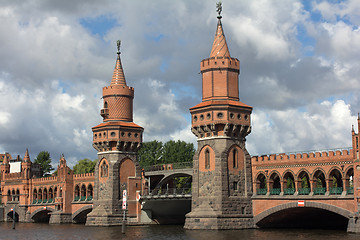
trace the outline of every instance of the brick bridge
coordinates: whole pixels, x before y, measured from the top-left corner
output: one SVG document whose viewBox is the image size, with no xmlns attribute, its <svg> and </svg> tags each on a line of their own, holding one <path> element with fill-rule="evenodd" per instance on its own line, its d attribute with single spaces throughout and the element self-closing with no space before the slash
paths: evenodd
<svg viewBox="0 0 360 240">
<path fill-rule="evenodd" d="M 354 164 L 358 150 L 357 145 L 353 148 L 291 153 L 284 153 L 251 157 L 253 185 L 253 212 L 255 224 L 260 227 L 278 226 L 289 220 L 296 221 L 301 218 L 302 213 L 329 218 L 333 220 L 338 224 L 346 225 L 351 217 L 357 217 L 359 196 L 354 193 L 354 184 L 357 178 L 354 177 Z M 1 188 L 5 216 L 12 217 L 12 210 L 15 206 L 17 220 L 24 222 L 44 222 L 57 223 L 64 222 L 85 223 L 87 213 L 92 212 L 92 202 L 94 183 L 94 174 L 73 174 L 71 169 L 66 165 L 66 160 L 62 156 L 57 171 L 57 176 L 42 178 L 30 178 L 26 161 L 30 162 L 27 151 L 22 164 L 22 171 L 18 173 L 6 173 L 6 160 L 1 164 L 2 174 Z M 147 168 L 143 175 L 144 181 L 143 191 L 141 193 L 142 213 L 139 222 L 149 222 L 154 220 L 160 223 L 166 222 L 170 223 L 170 219 L 179 218 L 183 221 L 185 213 L 190 212 L 191 188 L 176 189 L 173 180 L 180 176 L 192 176 L 193 170 L 190 165 L 164 164 Z M 233 183 L 235 187 L 242 183 Z M 355 141 L 358 134 L 353 134 Z"/>
</svg>

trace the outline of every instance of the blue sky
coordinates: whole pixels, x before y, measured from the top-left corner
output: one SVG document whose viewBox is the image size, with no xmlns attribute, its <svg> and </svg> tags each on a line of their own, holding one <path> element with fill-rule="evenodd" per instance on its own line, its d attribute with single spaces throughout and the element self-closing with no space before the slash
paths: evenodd
<svg viewBox="0 0 360 240">
<path fill-rule="evenodd" d="M 188 109 L 201 101 L 201 86 L 200 61 L 209 56 L 217 23 L 215 1 L 201 0 L 195 2 L 187 1 L 95 1 L 91 2 L 83 0 L 58 2 L 34 0 L 34 1 L 5 1 L 0 3 L 0 57 L 0 151 L 23 156 L 27 147 L 33 160 L 42 149 L 49 151 L 56 165 L 59 155 L 63 153 L 71 165 L 83 158 L 96 159 L 96 152 L 91 145 L 91 128 L 102 121 L 99 113 L 101 106 L 101 89 L 110 83 L 116 57 L 116 40 L 121 39 L 121 57 L 128 85 L 135 87 L 134 112 L 134 121 L 145 128 L 144 141 L 180 139 L 196 144 L 196 139 L 190 131 L 190 115 Z M 252 132 L 247 139 L 247 148 L 251 155 L 280 152 L 303 151 L 311 149 L 325 149 L 351 146 L 351 125 L 356 123 L 356 116 L 360 109 L 359 87 L 360 59 L 360 3 L 355 0 L 334 1 L 260 0 L 228 0 L 223 2 L 222 22 L 232 58 L 237 57 L 241 61 L 240 88 L 240 100 L 254 108 L 252 116 Z"/>
</svg>

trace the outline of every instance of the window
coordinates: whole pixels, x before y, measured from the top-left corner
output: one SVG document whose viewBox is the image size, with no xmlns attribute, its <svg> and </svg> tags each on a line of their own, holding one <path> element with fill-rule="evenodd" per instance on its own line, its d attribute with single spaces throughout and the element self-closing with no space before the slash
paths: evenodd
<svg viewBox="0 0 360 240">
<path fill-rule="evenodd" d="M 233 190 L 236 191 L 237 191 L 238 187 L 238 183 L 237 182 L 233 182 Z"/>
<path fill-rule="evenodd" d="M 209 169 L 210 167 L 210 153 L 208 149 L 206 149 L 205 154 L 205 169 Z"/>
<path fill-rule="evenodd" d="M 237 149 L 234 149 L 232 152 L 233 166 L 233 168 L 238 168 L 238 153 Z"/>
<path fill-rule="evenodd" d="M 104 108 L 108 108 L 108 104 L 105 100 L 104 104 Z"/>
<path fill-rule="evenodd" d="M 103 177 L 107 177 L 108 175 L 108 166 L 106 162 L 104 161 L 101 166 L 101 171 L 100 176 Z"/>
</svg>

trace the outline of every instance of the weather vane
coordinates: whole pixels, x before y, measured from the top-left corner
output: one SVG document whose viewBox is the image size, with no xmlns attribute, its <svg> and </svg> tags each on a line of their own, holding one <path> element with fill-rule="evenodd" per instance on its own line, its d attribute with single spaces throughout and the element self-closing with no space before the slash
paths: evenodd
<svg viewBox="0 0 360 240">
<path fill-rule="evenodd" d="M 120 54 L 120 50 L 121 40 L 117 40 L 117 51 L 118 49 L 117 54 Z"/>
<path fill-rule="evenodd" d="M 222 2 L 220 1 L 217 3 L 216 4 L 217 11 L 219 16 L 221 16 L 222 8 Z"/>
</svg>

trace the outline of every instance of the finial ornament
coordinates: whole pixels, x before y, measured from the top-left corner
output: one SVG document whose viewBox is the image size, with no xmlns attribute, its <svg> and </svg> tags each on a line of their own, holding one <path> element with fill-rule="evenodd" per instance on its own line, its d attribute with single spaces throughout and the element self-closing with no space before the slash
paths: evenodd
<svg viewBox="0 0 360 240">
<path fill-rule="evenodd" d="M 217 3 L 216 4 L 217 11 L 219 16 L 217 17 L 221 17 L 222 7 L 222 2 L 220 1 Z"/>
<path fill-rule="evenodd" d="M 118 49 L 117 54 L 120 54 L 120 50 L 121 40 L 117 40 L 117 51 Z"/>
</svg>

